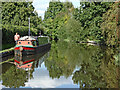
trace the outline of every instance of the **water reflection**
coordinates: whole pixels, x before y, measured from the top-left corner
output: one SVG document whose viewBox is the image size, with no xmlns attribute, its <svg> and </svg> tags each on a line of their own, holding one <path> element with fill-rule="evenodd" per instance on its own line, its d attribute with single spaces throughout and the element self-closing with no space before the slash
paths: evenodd
<svg viewBox="0 0 120 90">
<path fill-rule="evenodd" d="M 59 77 L 64 76 L 67 78 L 73 74 L 72 79 L 74 82 L 74 84 L 76 84 L 80 85 L 80 88 L 118 88 L 120 87 L 119 80 L 120 82 L 119 73 L 120 68 L 119 68 L 118 64 L 114 63 L 119 59 L 114 57 L 118 55 L 118 50 L 111 48 L 96 46 L 91 46 L 76 44 L 69 43 L 62 41 L 64 42 L 59 42 L 56 44 L 52 45 L 49 58 L 45 61 L 45 65 L 47 68 L 49 72 L 50 77 L 54 79 L 55 78 L 61 78 Z M 75 71 L 76 66 L 81 68 Z"/>
<path fill-rule="evenodd" d="M 2 70 L 3 68 L 2 77 L 2 85 L 4 85 L 6 87 L 15 88 L 19 88 L 20 86 L 24 87 L 25 86 L 25 82 L 27 82 L 31 79 L 33 78 L 33 73 L 35 68 L 38 68 L 38 64 L 40 66 L 43 62 L 45 60 L 45 54 L 49 51 L 50 47 L 48 50 L 42 52 L 42 53 L 35 55 L 21 57 L 19 56 L 15 56 L 13 61 L 11 62 L 6 63 L 2 64 Z M 44 56 L 44 58 L 41 59 L 42 56 Z M 5 68 L 8 67 L 7 69 Z"/>
<path fill-rule="evenodd" d="M 119 59 L 117 58 L 119 54 L 117 49 L 105 47 L 98 46 L 94 46 L 90 45 L 90 46 L 83 44 L 75 44 L 62 41 L 60 41 L 56 43 L 52 41 L 51 49 L 48 53 L 44 52 L 38 55 L 32 56 L 22 57 L 22 58 L 18 56 L 14 58 L 14 62 L 6 63 L 7 65 L 3 64 L 2 82 L 4 82 L 1 84 L 7 87 L 12 87 L 17 88 L 15 87 L 23 88 L 21 87 L 36 88 L 66 88 L 64 87 L 71 88 L 119 88 L 120 86 L 120 77 Z M 8 65 L 9 68 L 5 67 Z M 4 70 L 4 67 L 7 69 Z"/>
<path fill-rule="evenodd" d="M 65 78 L 63 75 L 62 77 L 58 79 L 56 78 L 54 79 L 50 78 L 49 73 L 49 72 L 45 66 L 44 67 L 44 62 L 41 66 L 41 68 L 37 68 L 33 74 L 34 78 L 35 79 L 32 79 L 28 82 L 24 83 L 26 84 L 26 87 L 39 88 L 57 88 L 68 87 L 69 84 L 69 89 L 71 85 L 71 88 L 78 88 L 78 86 L 73 84 L 72 77 Z"/>
</svg>

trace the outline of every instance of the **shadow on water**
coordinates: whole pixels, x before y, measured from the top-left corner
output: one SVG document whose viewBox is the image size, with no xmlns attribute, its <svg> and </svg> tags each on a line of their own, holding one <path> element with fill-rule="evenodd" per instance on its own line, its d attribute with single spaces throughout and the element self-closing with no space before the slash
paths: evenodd
<svg viewBox="0 0 120 90">
<path fill-rule="evenodd" d="M 3 66 L 2 77 L 2 85 L 6 87 L 14 88 L 19 87 L 24 87 L 26 82 L 27 82 L 31 79 L 35 80 L 34 79 L 33 73 L 35 72 L 35 68 L 41 67 L 41 63 L 42 65 L 43 61 L 49 75 L 49 78 L 46 79 L 44 78 L 46 81 L 47 82 L 52 79 L 52 80 L 59 80 L 63 77 L 67 79 L 63 79 L 62 83 L 67 82 L 64 80 L 70 79 L 71 76 L 71 80 L 68 82 L 72 82 L 73 83 L 68 86 L 65 86 L 68 88 L 73 85 L 78 85 L 79 88 L 119 88 L 120 86 L 120 74 L 119 61 L 118 56 L 119 58 L 120 54 L 117 49 L 113 48 L 106 47 L 102 46 L 97 46 L 78 44 L 70 43 L 62 41 L 58 41 L 57 43 L 53 42 L 52 43 L 50 52 L 49 50 L 48 50 L 39 54 L 39 55 L 28 56 L 22 57 L 22 58 L 18 56 L 14 57 L 14 62 L 5 63 L 1 66 Z M 60 85 L 62 86 L 55 86 L 60 88 L 66 85 L 64 84 Z M 41 72 L 39 71 L 37 72 L 44 73 L 43 71 Z M 39 81 L 40 78 L 37 77 Z M 58 81 L 55 83 L 57 84 Z"/>
</svg>

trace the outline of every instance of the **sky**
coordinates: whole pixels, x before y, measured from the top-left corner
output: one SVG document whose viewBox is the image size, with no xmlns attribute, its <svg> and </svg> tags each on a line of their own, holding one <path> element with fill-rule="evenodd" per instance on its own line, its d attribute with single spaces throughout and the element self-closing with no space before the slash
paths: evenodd
<svg viewBox="0 0 120 90">
<path fill-rule="evenodd" d="M 34 78 L 29 80 L 29 81 L 25 83 L 25 87 L 34 88 L 66 88 L 64 87 L 69 88 L 67 87 L 72 88 L 79 88 L 79 85 L 73 83 L 72 76 L 71 76 L 67 78 L 66 78 L 63 76 L 62 75 L 59 79 L 55 78 L 53 79 L 49 76 L 49 72 L 46 67 L 45 68 L 44 61 L 41 66 L 41 67 L 36 68 L 34 72 L 33 71 L 33 76 Z"/>
<path fill-rule="evenodd" d="M 67 78 L 64 76 L 60 76 L 60 78 L 58 79 L 56 78 L 52 79 L 49 74 L 49 70 L 48 72 L 47 67 L 45 67 L 45 63 L 43 62 L 40 67 L 39 65 L 37 69 L 36 67 L 34 72 L 33 73 L 33 77 L 35 78 L 28 80 L 29 81 L 25 83 L 25 87 L 23 88 L 27 87 L 25 88 L 79 88 L 80 87 L 78 83 L 78 86 L 76 83 L 75 85 L 72 79 L 73 75 L 72 75 Z M 76 67 L 73 72 L 75 72 L 80 69 L 80 67 Z"/>
<path fill-rule="evenodd" d="M 48 6 L 49 8 L 49 4 L 50 0 L 33 0 L 33 5 L 35 8 L 35 9 L 40 17 L 41 15 L 43 20 L 44 17 L 44 13 L 47 9 Z M 73 3 L 74 7 L 79 7 L 80 5 L 80 0 L 67 0 Z M 64 2 L 66 0 L 61 0 L 59 1 Z"/>
</svg>

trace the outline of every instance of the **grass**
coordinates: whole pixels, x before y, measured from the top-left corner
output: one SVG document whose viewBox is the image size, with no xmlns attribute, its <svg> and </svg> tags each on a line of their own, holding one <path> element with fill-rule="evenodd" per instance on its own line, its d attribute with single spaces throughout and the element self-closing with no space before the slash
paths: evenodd
<svg viewBox="0 0 120 90">
<path fill-rule="evenodd" d="M 14 50 L 14 47 L 11 47 L 13 48 L 3 50 L 1 51 L 0 52 L 1 53 L 8 51 L 10 51 Z"/>
<path fill-rule="evenodd" d="M 13 57 L 12 59 L 8 59 L 8 60 L 0 63 L 1 64 L 11 61 L 15 60 L 14 59 Z"/>
</svg>

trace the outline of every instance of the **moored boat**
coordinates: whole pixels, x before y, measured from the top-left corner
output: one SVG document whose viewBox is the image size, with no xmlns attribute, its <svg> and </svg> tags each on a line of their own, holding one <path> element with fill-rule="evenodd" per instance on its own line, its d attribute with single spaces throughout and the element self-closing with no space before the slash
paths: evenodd
<svg viewBox="0 0 120 90">
<path fill-rule="evenodd" d="M 18 40 L 14 49 L 15 56 L 16 55 L 21 55 L 19 56 L 26 55 L 34 55 L 32 54 L 40 53 L 41 51 L 45 51 L 43 50 L 51 47 L 49 46 L 51 46 L 49 42 L 48 42 L 46 43 L 48 44 L 44 44 L 40 45 L 40 41 L 39 41 L 41 37 L 42 36 L 37 37 L 39 36 L 30 36 L 30 17 L 29 19 L 28 17 L 29 21 L 29 33 L 28 31 L 29 35 L 29 36 L 25 36 L 18 39 L 17 37 Z M 49 41 L 49 38 L 47 37 L 48 40 Z M 42 37 L 46 37 L 46 36 L 44 36 Z"/>
<path fill-rule="evenodd" d="M 23 36 L 25 37 L 21 37 L 18 41 L 14 49 L 15 56 L 16 55 L 21 55 L 19 56 L 26 55 L 31 55 L 42 52 L 44 49 L 49 48 L 50 48 L 51 44 L 50 46 L 50 43 L 45 44 L 41 45 L 40 46 L 38 38 L 41 38 L 39 37 L 35 36 L 37 37 L 33 36 Z"/>
<path fill-rule="evenodd" d="M 36 39 L 35 39 L 30 36 L 23 36 L 25 37 L 21 37 L 18 41 L 14 49 L 15 55 L 22 55 L 23 53 L 26 54 L 34 54 L 35 53 L 35 49 L 36 45 L 34 44 L 32 44 L 36 42 Z"/>
</svg>

